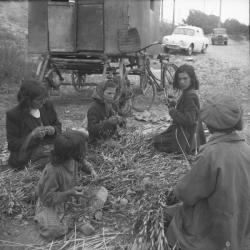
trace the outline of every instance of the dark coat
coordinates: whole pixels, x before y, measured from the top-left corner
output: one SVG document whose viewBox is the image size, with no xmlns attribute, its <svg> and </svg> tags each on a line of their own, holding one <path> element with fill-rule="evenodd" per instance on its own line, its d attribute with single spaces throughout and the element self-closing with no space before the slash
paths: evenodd
<svg viewBox="0 0 250 250">
<path fill-rule="evenodd" d="M 181 249 L 190 250 L 219 250 L 226 249 L 226 241 L 231 246 L 227 249 L 239 250 L 248 238 L 250 230 L 250 147 L 236 132 L 229 134 L 214 134 L 210 139 L 207 144 L 202 147 L 198 156 L 190 171 L 178 184 L 174 192 L 177 197 L 183 202 L 183 206 L 178 209 L 167 231 L 167 236 L 169 243 L 173 245 L 178 241 Z"/>
<path fill-rule="evenodd" d="M 30 112 L 24 110 L 18 105 L 6 113 L 6 124 L 7 136 L 8 148 L 10 152 L 9 163 L 12 167 L 18 168 L 27 163 L 32 152 L 34 150 L 42 143 L 51 143 L 54 138 L 56 134 L 61 133 L 61 124 L 58 119 L 57 115 L 52 103 L 49 101 L 47 101 L 40 110 L 41 117 L 41 121 L 44 126 L 54 126 L 55 130 L 55 135 L 51 136 L 46 135 L 44 139 L 35 138 L 37 139 L 31 139 L 31 140 L 27 149 L 26 155 L 25 159 L 20 161 L 20 150 L 27 137 L 35 128 L 39 126 L 33 117 L 28 113 Z"/>
<path fill-rule="evenodd" d="M 198 96 L 194 90 L 190 90 L 184 92 L 178 101 L 176 107 L 170 111 L 170 115 L 173 120 L 173 122 L 168 129 L 154 138 L 154 144 L 157 149 L 164 152 L 171 153 L 175 152 L 179 153 L 183 151 L 187 153 L 191 153 L 195 148 L 196 142 L 198 147 L 206 142 L 205 136 L 199 116 L 200 105 Z M 196 133 L 196 139 L 193 137 Z"/>
<path fill-rule="evenodd" d="M 108 112 L 106 112 L 105 103 L 101 100 L 96 98 L 89 109 L 87 114 L 88 122 L 88 130 L 90 138 L 90 140 L 101 139 L 101 138 L 105 139 L 111 137 L 116 133 L 117 129 L 117 125 L 110 122 L 108 119 L 109 118 L 113 115 L 112 111 Z"/>
</svg>

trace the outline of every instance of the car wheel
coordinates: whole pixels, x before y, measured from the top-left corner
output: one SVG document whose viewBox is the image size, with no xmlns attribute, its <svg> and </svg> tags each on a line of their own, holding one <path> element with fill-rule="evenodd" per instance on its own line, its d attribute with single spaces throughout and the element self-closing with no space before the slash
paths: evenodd
<svg viewBox="0 0 250 250">
<path fill-rule="evenodd" d="M 191 44 L 186 51 L 186 54 L 189 56 L 191 56 L 193 52 L 193 45 Z"/>
<path fill-rule="evenodd" d="M 202 53 L 204 53 L 204 55 L 207 51 L 208 46 L 209 45 L 205 44 L 202 49 L 201 52 Z"/>
<path fill-rule="evenodd" d="M 228 41 L 224 41 L 224 45 L 228 45 Z"/>
</svg>

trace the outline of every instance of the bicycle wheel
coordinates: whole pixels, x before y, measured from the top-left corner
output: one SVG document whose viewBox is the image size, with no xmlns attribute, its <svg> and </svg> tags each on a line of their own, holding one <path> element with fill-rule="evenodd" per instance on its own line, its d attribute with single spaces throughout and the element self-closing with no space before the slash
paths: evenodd
<svg viewBox="0 0 250 250">
<path fill-rule="evenodd" d="M 125 74 L 130 83 L 130 84 L 132 91 L 132 108 L 137 111 L 140 112 L 144 112 L 142 111 L 148 110 L 152 107 L 155 97 L 155 95 L 156 91 L 155 86 L 151 79 L 147 73 L 142 71 L 143 70 L 136 69 L 138 70 L 131 70 L 127 72 Z"/>
<path fill-rule="evenodd" d="M 166 63 L 163 68 L 163 78 L 164 76 L 163 83 L 163 87 L 165 90 L 167 95 L 171 95 L 175 97 L 178 97 L 180 95 L 180 91 L 176 90 L 173 86 L 174 76 L 176 71 L 178 67 L 175 64 L 171 63 Z"/>
</svg>

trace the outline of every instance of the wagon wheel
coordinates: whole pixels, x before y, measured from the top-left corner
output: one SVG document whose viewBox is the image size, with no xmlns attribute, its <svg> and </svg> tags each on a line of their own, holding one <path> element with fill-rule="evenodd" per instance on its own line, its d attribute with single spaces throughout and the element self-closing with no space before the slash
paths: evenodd
<svg viewBox="0 0 250 250">
<path fill-rule="evenodd" d="M 81 92 L 83 91 L 85 86 L 86 86 L 86 74 L 83 73 L 79 71 L 73 71 L 71 75 L 71 77 L 72 83 L 76 91 Z"/>
<path fill-rule="evenodd" d="M 132 103 L 132 108 L 138 112 L 142 112 L 146 110 L 149 110 L 153 104 L 155 97 L 155 93 L 156 91 L 154 83 L 151 80 L 148 74 L 139 69 L 130 69 L 125 73 L 124 78 L 125 79 L 126 79 L 130 82 L 132 91 L 132 99 L 131 97 Z"/>
<path fill-rule="evenodd" d="M 58 71 L 54 68 L 52 68 L 48 70 L 44 77 L 44 78 L 48 85 L 48 88 L 53 89 L 59 89 L 59 88 L 62 84 L 63 80 L 64 80 L 60 74 L 59 76 L 60 72 L 58 75 Z"/>
<path fill-rule="evenodd" d="M 171 95 L 176 98 L 178 98 L 180 94 L 180 91 L 176 89 L 174 89 L 173 85 L 175 73 L 178 67 L 174 64 L 172 63 L 168 63 L 164 65 L 163 69 L 163 73 L 165 88 L 164 88 L 166 92 L 167 95 Z"/>
</svg>

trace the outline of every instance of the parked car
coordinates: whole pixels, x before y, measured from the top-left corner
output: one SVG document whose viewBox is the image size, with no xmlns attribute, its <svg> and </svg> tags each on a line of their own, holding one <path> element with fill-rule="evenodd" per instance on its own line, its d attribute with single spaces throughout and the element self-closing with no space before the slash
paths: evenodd
<svg viewBox="0 0 250 250">
<path fill-rule="evenodd" d="M 198 27 L 192 26 L 179 26 L 177 27 L 176 27 L 172 34 L 173 35 L 164 36 L 162 41 L 164 50 L 164 52 L 168 52 L 170 50 L 180 50 L 184 51 L 188 54 L 186 55 L 190 55 L 194 52 L 200 52 L 205 53 L 208 47 L 209 42 L 208 38 L 204 36 L 204 33 L 202 29 Z"/>
<path fill-rule="evenodd" d="M 213 45 L 217 44 L 228 45 L 228 36 L 225 28 L 217 28 L 213 29 L 213 31 L 211 39 L 212 45 Z"/>
</svg>

